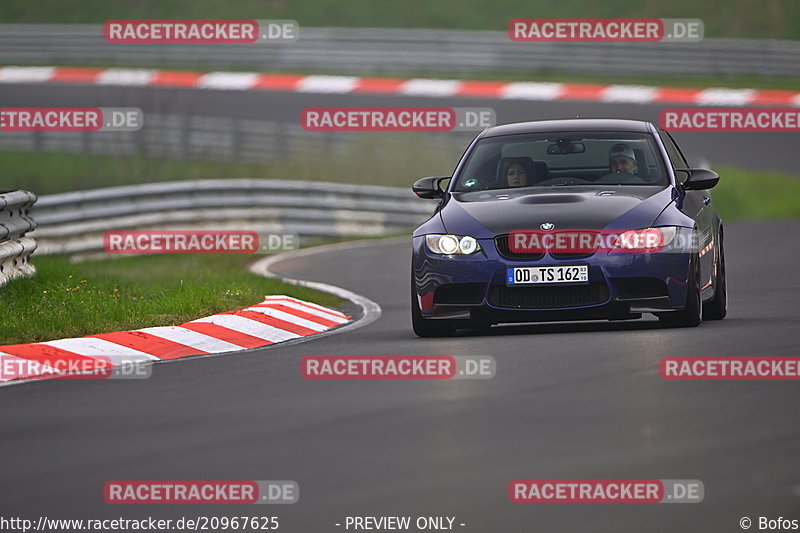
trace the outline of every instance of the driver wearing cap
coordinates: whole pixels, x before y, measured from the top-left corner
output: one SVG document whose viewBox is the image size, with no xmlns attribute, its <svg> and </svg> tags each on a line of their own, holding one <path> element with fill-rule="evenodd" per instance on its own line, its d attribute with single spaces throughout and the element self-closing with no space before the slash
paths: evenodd
<svg viewBox="0 0 800 533">
<path fill-rule="evenodd" d="M 609 152 L 609 166 L 611 173 L 623 173 L 635 175 L 638 171 L 638 167 L 633 149 L 627 144 L 623 143 L 619 143 L 612 146 Z"/>
</svg>

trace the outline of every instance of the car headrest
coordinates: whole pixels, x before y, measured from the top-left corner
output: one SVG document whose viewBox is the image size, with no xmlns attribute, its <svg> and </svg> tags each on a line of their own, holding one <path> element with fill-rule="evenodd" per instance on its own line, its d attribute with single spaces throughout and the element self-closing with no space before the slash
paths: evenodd
<svg viewBox="0 0 800 533">
<path fill-rule="evenodd" d="M 637 165 L 638 169 L 637 175 L 642 178 L 646 179 L 650 177 L 650 172 L 648 162 L 644 150 L 634 148 L 633 151 L 636 158 Z"/>
<path fill-rule="evenodd" d="M 503 157 L 498 161 L 497 170 L 497 184 L 501 187 L 505 186 L 506 182 L 506 172 L 510 165 L 515 163 L 521 165 L 528 177 L 527 184 L 531 185 L 548 179 L 549 175 L 549 170 L 546 161 L 533 160 L 529 157 Z"/>
</svg>

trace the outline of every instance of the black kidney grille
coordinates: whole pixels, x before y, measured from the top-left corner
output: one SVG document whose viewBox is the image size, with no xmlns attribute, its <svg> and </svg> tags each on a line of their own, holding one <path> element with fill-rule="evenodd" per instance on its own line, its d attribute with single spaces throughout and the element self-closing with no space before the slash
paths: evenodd
<svg viewBox="0 0 800 533">
<path fill-rule="evenodd" d="M 537 260 L 544 257 L 544 253 L 516 253 L 510 250 L 509 243 L 510 235 L 506 234 L 495 237 L 495 244 L 498 251 L 501 256 L 512 259 L 524 259 Z M 596 252 L 593 250 L 589 252 L 573 253 L 550 253 L 551 256 L 558 259 L 577 259 L 590 257 Z"/>
<path fill-rule="evenodd" d="M 584 285 L 525 286 L 521 287 L 492 286 L 490 290 L 489 299 L 490 304 L 496 307 L 534 309 L 555 309 L 599 305 L 608 301 L 610 295 L 606 282 L 594 282 Z"/>
<path fill-rule="evenodd" d="M 507 234 L 495 237 L 495 244 L 499 254 L 504 257 L 514 259 L 528 259 L 535 260 L 543 258 L 545 253 L 516 253 L 511 251 L 509 247 L 509 235 Z"/>
</svg>

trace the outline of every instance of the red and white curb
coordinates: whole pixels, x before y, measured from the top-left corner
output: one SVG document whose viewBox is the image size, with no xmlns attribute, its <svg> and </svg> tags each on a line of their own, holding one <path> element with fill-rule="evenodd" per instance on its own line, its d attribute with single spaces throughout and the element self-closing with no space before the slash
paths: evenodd
<svg viewBox="0 0 800 533">
<path fill-rule="evenodd" d="M 321 75 L 269 74 L 250 72 L 203 72 L 115 68 L 0 66 L 0 84 L 28 84 L 35 83 L 103 85 L 108 86 L 189 88 L 205 90 L 276 91 L 323 94 L 386 94 L 429 97 L 457 97 L 549 101 L 593 101 L 609 103 L 644 104 L 686 104 L 702 106 L 725 106 L 730 107 L 767 106 L 800 107 L 800 91 L 715 88 L 680 88 L 631 85 L 602 85 L 537 82 L 505 82 L 456 80 L 377 78 Z"/>
<path fill-rule="evenodd" d="M 212 315 L 175 326 L 151 327 L 138 330 L 108 333 L 36 343 L 0 346 L 0 366 L 8 357 L 15 368 L 26 369 L 23 375 L 15 374 L 14 379 L 42 378 L 59 373 L 57 369 L 73 359 L 89 364 L 94 358 L 100 367 L 107 365 L 110 358 L 119 358 L 127 362 L 151 362 L 252 349 L 321 333 L 350 322 L 351 317 L 332 309 L 287 296 L 268 296 L 263 302 L 245 309 Z M 2 382 L 11 381 L 0 376 Z"/>
</svg>

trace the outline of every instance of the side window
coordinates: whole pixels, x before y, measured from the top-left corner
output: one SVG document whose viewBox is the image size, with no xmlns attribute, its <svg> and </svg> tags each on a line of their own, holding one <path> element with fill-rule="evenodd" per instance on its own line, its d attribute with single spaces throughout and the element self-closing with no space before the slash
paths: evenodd
<svg viewBox="0 0 800 533">
<path fill-rule="evenodd" d="M 674 169 L 687 169 L 689 166 L 669 134 L 663 130 L 659 130 L 659 136 L 664 144 L 671 163 Z"/>
</svg>

